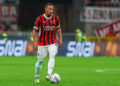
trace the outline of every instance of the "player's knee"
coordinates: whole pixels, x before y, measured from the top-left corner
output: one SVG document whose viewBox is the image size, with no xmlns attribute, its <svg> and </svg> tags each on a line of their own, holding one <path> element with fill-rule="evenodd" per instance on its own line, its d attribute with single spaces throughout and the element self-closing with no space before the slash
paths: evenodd
<svg viewBox="0 0 120 86">
<path fill-rule="evenodd" d="M 43 62 L 44 58 L 38 58 L 38 61 Z"/>
<path fill-rule="evenodd" d="M 48 56 L 53 59 L 55 58 L 55 55 L 53 54 Z"/>
<path fill-rule="evenodd" d="M 54 53 L 49 53 L 49 56 L 50 58 L 54 58 L 56 55 L 55 51 Z"/>
<path fill-rule="evenodd" d="M 49 60 L 53 61 L 51 62 L 55 61 L 55 58 L 50 58 Z"/>
</svg>

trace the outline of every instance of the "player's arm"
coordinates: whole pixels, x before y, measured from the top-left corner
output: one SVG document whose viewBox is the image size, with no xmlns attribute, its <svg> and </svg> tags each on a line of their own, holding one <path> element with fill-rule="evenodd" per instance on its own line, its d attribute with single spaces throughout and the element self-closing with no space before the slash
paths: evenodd
<svg viewBox="0 0 120 86">
<path fill-rule="evenodd" d="M 63 43 L 62 40 L 62 34 L 60 26 L 58 29 L 57 27 L 57 33 L 59 38 L 59 42 L 57 43 L 59 43 L 59 47 L 61 47 Z"/>
<path fill-rule="evenodd" d="M 40 22 L 40 18 L 38 17 L 35 22 L 35 24 L 33 28 L 33 32 L 32 32 L 34 44 L 35 49 L 39 48 L 38 47 L 38 44 L 36 38 L 37 40 L 37 33 L 39 26 Z"/>
<path fill-rule="evenodd" d="M 33 34 L 33 39 L 34 43 L 37 43 L 36 37 L 37 39 L 36 35 L 37 37 L 37 32 L 38 30 L 37 29 L 33 29 L 32 36 Z"/>
<path fill-rule="evenodd" d="M 38 46 L 36 38 L 37 38 L 37 29 L 34 28 L 32 34 L 33 36 L 34 46 L 36 50 Z"/>
<path fill-rule="evenodd" d="M 59 42 L 59 47 L 61 47 L 63 43 L 62 40 L 62 34 L 61 30 L 59 17 L 57 15 L 57 25 L 56 25 L 58 37 L 59 37 L 59 41 L 58 44 Z"/>
</svg>

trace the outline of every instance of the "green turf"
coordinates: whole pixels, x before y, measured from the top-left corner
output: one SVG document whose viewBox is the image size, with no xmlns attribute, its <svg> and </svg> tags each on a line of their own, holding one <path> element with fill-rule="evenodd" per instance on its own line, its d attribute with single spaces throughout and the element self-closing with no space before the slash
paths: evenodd
<svg viewBox="0 0 120 86">
<path fill-rule="evenodd" d="M 60 74 L 61 79 L 60 83 L 56 84 L 53 84 L 48 81 L 45 80 L 45 76 L 47 75 L 47 66 L 48 58 L 45 59 L 43 63 L 42 68 L 40 75 L 40 83 L 38 84 L 34 83 L 34 66 L 37 60 L 37 58 L 27 57 L 1 57 L 0 60 L 0 86 L 120 86 L 120 58 L 81 58 L 69 58 L 63 57 L 61 58 L 57 57 L 56 60 L 54 71 L 56 73 Z"/>
</svg>

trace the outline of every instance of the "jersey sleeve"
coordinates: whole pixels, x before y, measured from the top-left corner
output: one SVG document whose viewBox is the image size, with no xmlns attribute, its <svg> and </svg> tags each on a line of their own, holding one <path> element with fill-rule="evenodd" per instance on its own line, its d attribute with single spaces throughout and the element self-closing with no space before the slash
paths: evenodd
<svg viewBox="0 0 120 86">
<path fill-rule="evenodd" d="M 40 25 L 40 17 L 37 17 L 35 23 L 34 22 L 34 27 L 32 28 L 38 29 Z"/>
<path fill-rule="evenodd" d="M 60 21 L 58 15 L 57 17 L 57 21 L 56 28 L 60 28 Z"/>
</svg>

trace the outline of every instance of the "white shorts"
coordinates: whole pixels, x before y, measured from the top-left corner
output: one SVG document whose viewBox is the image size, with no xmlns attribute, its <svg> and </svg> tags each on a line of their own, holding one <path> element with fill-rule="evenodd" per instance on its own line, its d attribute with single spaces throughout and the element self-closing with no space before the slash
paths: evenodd
<svg viewBox="0 0 120 86">
<path fill-rule="evenodd" d="M 58 48 L 57 44 L 50 44 L 52 45 L 42 46 L 38 46 L 37 57 L 41 59 L 44 59 L 48 54 L 49 56 L 50 57 L 55 57 L 56 53 L 57 55 Z"/>
</svg>

